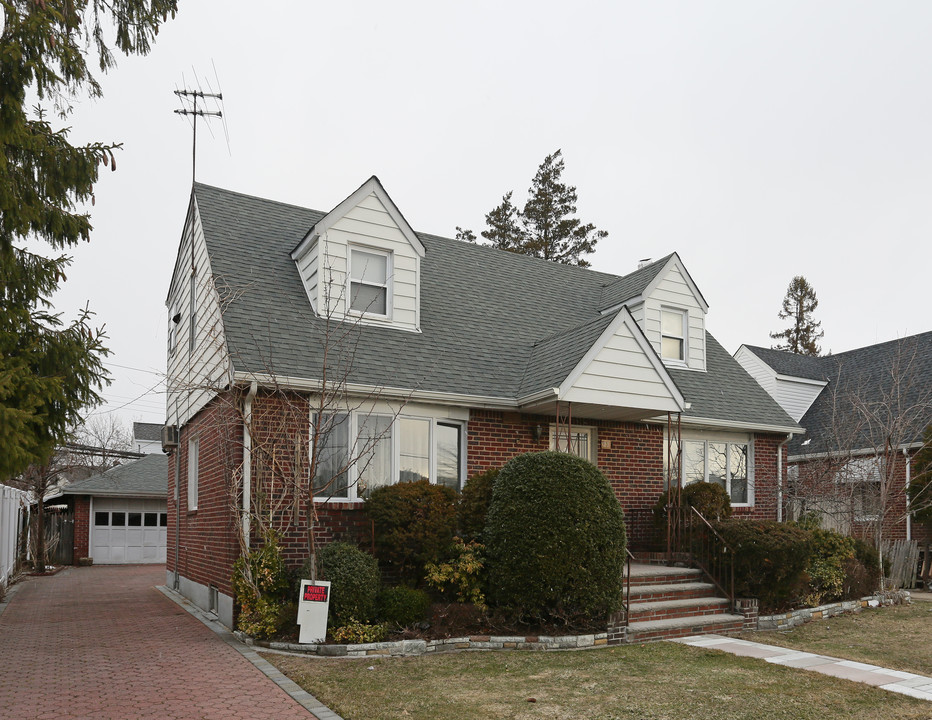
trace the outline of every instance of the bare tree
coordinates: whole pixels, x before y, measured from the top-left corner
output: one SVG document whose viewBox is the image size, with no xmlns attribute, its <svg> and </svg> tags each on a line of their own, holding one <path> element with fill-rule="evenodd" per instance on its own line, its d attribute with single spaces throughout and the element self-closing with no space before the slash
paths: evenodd
<svg viewBox="0 0 932 720">
<path fill-rule="evenodd" d="M 905 521 L 908 515 L 932 507 L 932 495 L 926 494 L 909 499 L 905 477 L 912 455 L 928 448 L 931 437 L 922 433 L 932 417 L 932 387 L 924 376 L 922 350 L 916 338 L 907 338 L 897 342 L 895 349 L 883 363 L 869 363 L 870 369 L 861 370 L 855 361 L 849 367 L 843 359 L 838 359 L 834 378 L 823 392 L 828 394 L 818 402 L 823 436 L 810 438 L 811 445 L 806 448 L 813 460 L 800 465 L 798 476 L 789 488 L 798 507 L 816 510 L 838 529 L 868 536 L 880 551 L 891 526 Z"/>
</svg>

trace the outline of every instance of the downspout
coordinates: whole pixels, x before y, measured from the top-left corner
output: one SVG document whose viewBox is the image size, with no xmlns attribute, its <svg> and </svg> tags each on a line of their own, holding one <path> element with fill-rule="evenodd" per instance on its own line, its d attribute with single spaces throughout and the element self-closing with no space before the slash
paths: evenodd
<svg viewBox="0 0 932 720">
<path fill-rule="evenodd" d="M 173 578 L 173 589 L 180 592 L 180 523 L 181 519 L 180 506 L 180 495 L 179 491 L 180 477 L 180 429 L 176 429 L 179 438 L 178 443 L 174 450 L 175 467 L 174 480 L 174 500 L 176 508 L 175 529 L 174 575 Z"/>
<path fill-rule="evenodd" d="M 783 466 L 782 453 L 784 448 L 793 437 L 793 433 L 789 433 L 784 441 L 777 445 L 777 469 L 778 473 L 777 482 L 777 522 L 783 522 Z"/>
<path fill-rule="evenodd" d="M 251 513 L 251 430 L 252 402 L 257 393 L 257 382 L 252 380 L 244 401 L 243 440 L 243 488 L 242 511 L 242 530 L 245 547 L 248 551 L 250 545 Z"/>
<path fill-rule="evenodd" d="M 906 465 L 905 476 L 905 488 L 906 492 L 905 496 L 906 502 L 906 540 L 909 541 L 912 539 L 911 534 L 911 517 L 910 508 L 909 487 L 911 480 L 911 465 L 908 454 L 908 450 L 905 446 L 902 451 Z"/>
</svg>

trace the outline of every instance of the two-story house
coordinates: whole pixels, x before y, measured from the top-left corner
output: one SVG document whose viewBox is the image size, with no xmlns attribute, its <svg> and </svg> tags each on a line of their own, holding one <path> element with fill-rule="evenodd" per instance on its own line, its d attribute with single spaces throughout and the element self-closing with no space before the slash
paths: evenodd
<svg viewBox="0 0 932 720">
<path fill-rule="evenodd" d="M 310 480 L 309 457 L 316 457 L 315 536 L 319 542 L 352 535 L 362 523 L 361 502 L 374 487 L 419 478 L 459 489 L 470 475 L 501 465 L 517 454 L 554 448 L 576 453 L 596 464 L 609 478 L 627 515 L 634 544 L 649 510 L 666 486 L 670 448 L 682 448 L 678 482 L 710 481 L 725 486 L 739 515 L 774 520 L 787 440 L 801 429 L 706 330 L 707 303 L 677 253 L 622 275 L 596 272 L 414 231 L 374 176 L 328 213 L 311 210 L 195 183 L 167 299 L 169 314 L 168 371 L 169 521 L 168 582 L 232 623 L 231 571 L 242 546 L 255 541 L 256 522 L 278 527 L 287 559 L 297 567 L 307 553 L 307 512 L 288 483 Z M 313 453 L 308 439 L 325 420 L 329 430 Z M 363 445 L 365 462 L 345 463 Z"/>
</svg>

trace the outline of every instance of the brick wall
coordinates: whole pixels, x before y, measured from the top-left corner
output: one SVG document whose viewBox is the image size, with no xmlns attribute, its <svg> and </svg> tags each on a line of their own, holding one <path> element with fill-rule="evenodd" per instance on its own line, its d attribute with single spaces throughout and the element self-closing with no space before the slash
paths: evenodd
<svg viewBox="0 0 932 720">
<path fill-rule="evenodd" d="M 88 545 L 89 539 L 90 517 L 90 500 L 89 496 L 74 496 L 73 503 L 74 521 L 73 544 L 73 564 L 77 565 L 79 560 L 89 556 L 89 549 Z"/>
</svg>

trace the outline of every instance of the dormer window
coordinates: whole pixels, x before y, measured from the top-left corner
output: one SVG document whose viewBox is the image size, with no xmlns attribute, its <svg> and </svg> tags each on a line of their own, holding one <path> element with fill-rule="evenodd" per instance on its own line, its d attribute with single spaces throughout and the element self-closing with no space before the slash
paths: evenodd
<svg viewBox="0 0 932 720">
<path fill-rule="evenodd" d="M 349 310 L 354 313 L 388 317 L 390 304 L 390 289 L 389 282 L 390 274 L 391 254 L 369 249 L 364 250 L 351 247 L 350 257 Z"/>
<path fill-rule="evenodd" d="M 661 312 L 661 356 L 663 360 L 670 360 L 676 362 L 686 362 L 686 344 L 685 340 L 686 316 L 685 311 L 663 308 Z"/>
</svg>

